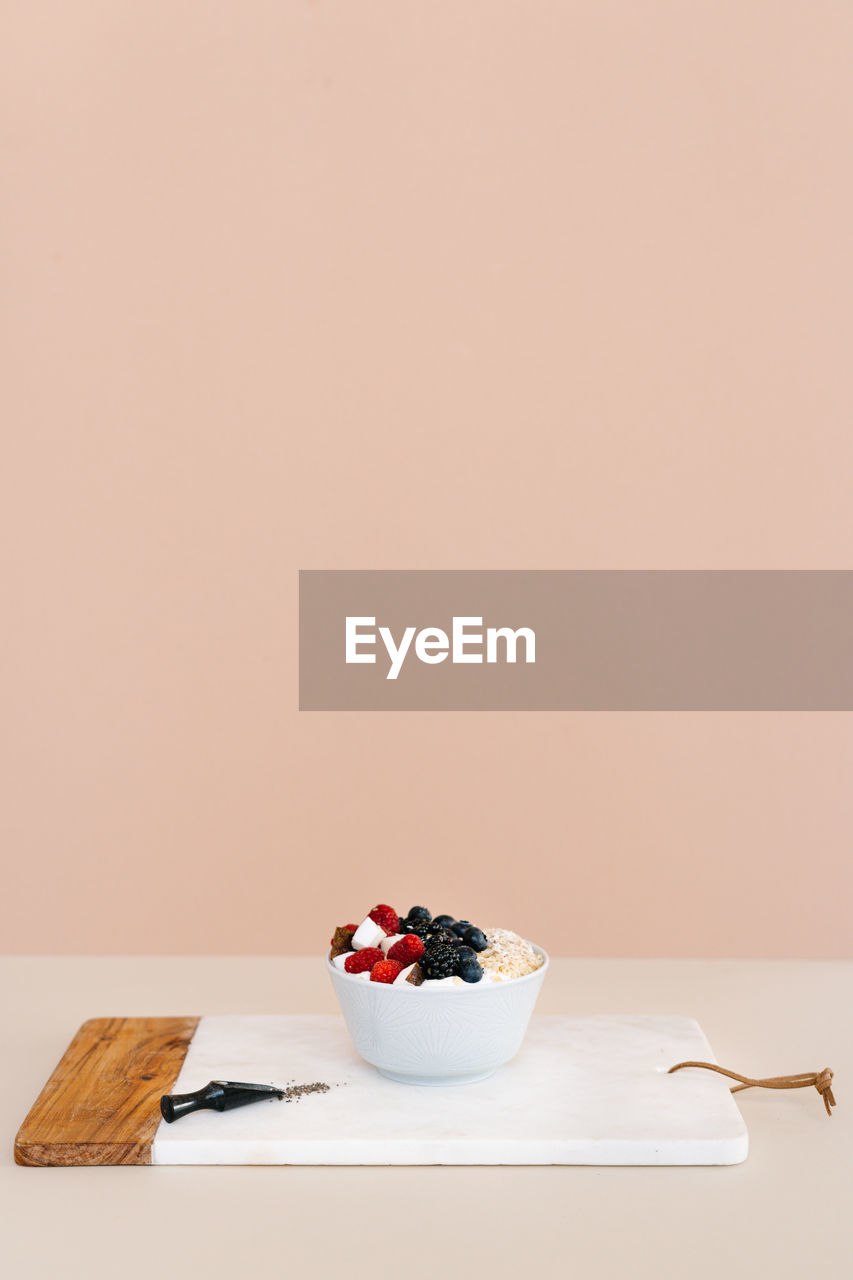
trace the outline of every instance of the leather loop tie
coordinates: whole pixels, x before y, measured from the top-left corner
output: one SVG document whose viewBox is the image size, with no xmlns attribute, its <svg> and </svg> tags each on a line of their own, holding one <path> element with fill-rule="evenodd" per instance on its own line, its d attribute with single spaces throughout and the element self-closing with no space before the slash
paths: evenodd
<svg viewBox="0 0 853 1280">
<path fill-rule="evenodd" d="M 819 1072 L 757 1079 L 747 1077 L 713 1063 L 692 1061 L 684 1061 L 669 1068 L 668 1075 L 685 1067 L 695 1067 L 714 1071 L 741 1082 L 732 1088 L 733 1093 L 751 1087 L 782 1089 L 798 1088 L 814 1086 L 823 1100 L 827 1114 L 832 1115 L 831 1108 L 837 1104 L 832 1089 L 833 1071 L 828 1067 Z"/>
</svg>

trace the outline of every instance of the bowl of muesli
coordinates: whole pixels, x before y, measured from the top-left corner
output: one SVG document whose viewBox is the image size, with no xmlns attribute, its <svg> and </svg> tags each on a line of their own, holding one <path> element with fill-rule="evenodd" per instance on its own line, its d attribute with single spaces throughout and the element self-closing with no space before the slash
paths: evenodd
<svg viewBox="0 0 853 1280">
<path fill-rule="evenodd" d="M 399 916 L 388 904 L 379 904 L 360 923 L 337 927 L 326 962 L 349 1034 L 358 1053 L 386 1078 L 410 1085 L 449 1085 L 474 1083 L 486 1079 L 516 1055 L 522 1043 L 549 964 L 547 952 L 509 929 L 479 926 L 443 913 L 433 917 L 425 907 L 412 907 L 406 916 Z"/>
</svg>

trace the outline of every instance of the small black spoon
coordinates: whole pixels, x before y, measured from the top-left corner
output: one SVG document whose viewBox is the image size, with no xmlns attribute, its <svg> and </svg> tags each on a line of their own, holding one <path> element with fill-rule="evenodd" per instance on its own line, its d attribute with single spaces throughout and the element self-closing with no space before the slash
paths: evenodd
<svg viewBox="0 0 853 1280">
<path fill-rule="evenodd" d="M 164 1120 L 169 1123 L 193 1112 L 206 1109 L 222 1112 L 274 1097 L 280 1099 L 284 1098 L 284 1091 L 270 1085 L 214 1080 L 195 1092 L 185 1094 L 165 1095 L 160 1098 L 160 1109 Z"/>
</svg>

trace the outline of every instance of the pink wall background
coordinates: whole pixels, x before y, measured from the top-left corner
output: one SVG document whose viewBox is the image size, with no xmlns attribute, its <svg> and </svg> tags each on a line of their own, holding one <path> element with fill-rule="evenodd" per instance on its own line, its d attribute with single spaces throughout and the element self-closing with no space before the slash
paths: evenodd
<svg viewBox="0 0 853 1280">
<path fill-rule="evenodd" d="M 3 950 L 37 952 L 276 952 L 320 950 L 333 926 L 386 899 L 515 926 L 560 954 L 851 956 L 853 718 L 848 715 L 300 715 L 297 711 L 297 568 L 850 568 L 853 539 L 851 399 L 853 7 L 826 0 L 528 3 L 517 0 L 202 3 L 33 0 L 6 12 L 0 48 L 3 136 L 2 756 Z"/>
</svg>

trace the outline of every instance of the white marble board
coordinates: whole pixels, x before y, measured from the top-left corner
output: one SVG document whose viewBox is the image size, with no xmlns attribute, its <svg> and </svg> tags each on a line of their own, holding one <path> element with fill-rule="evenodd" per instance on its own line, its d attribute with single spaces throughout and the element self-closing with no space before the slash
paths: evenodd
<svg viewBox="0 0 853 1280">
<path fill-rule="evenodd" d="M 270 1100 L 226 1113 L 199 1112 L 157 1129 L 152 1152 L 152 1164 L 385 1165 L 453 1164 L 724 1165 L 742 1162 L 749 1152 L 746 1125 L 723 1077 L 691 1068 L 668 1076 L 667 1068 L 682 1059 L 716 1061 L 697 1021 L 679 1016 L 533 1016 L 523 1047 L 516 1058 L 483 1083 L 447 1088 L 414 1087 L 386 1080 L 356 1055 L 340 1016 L 281 1015 L 277 1016 L 207 1016 L 201 1019 L 172 1092 L 190 1092 L 217 1078 L 276 1084 L 327 1082 L 329 1093 L 310 1094 L 289 1102 Z"/>
</svg>

